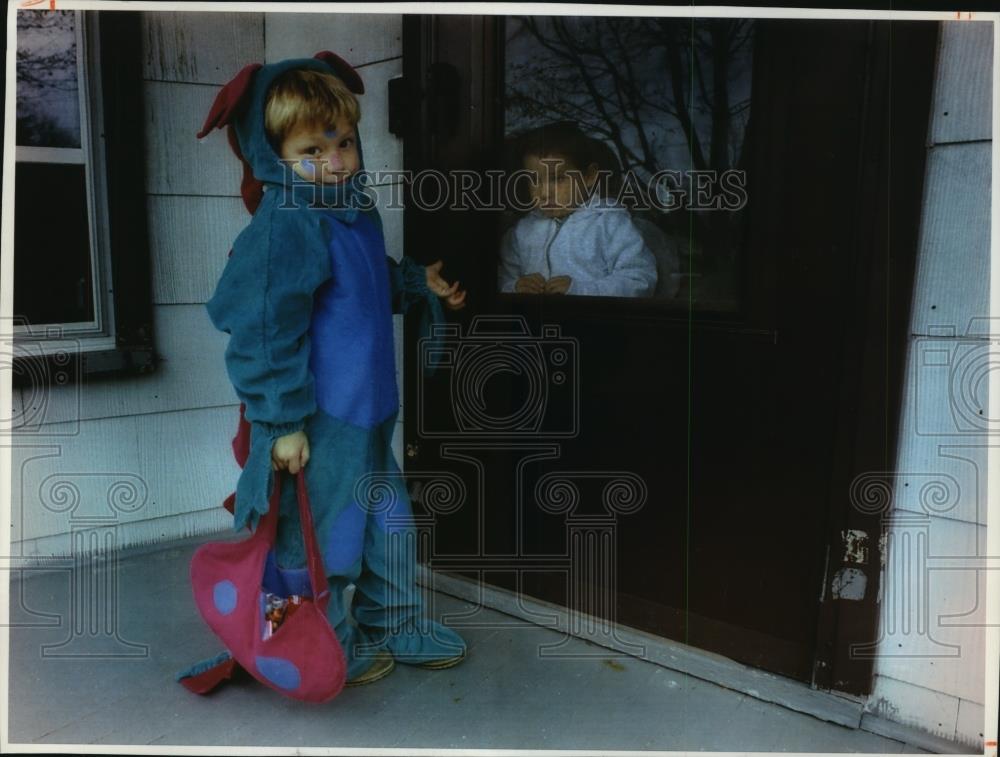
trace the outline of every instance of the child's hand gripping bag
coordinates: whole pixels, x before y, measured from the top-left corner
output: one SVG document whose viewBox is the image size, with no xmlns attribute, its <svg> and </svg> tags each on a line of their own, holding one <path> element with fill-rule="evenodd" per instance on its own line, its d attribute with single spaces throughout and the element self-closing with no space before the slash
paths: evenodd
<svg viewBox="0 0 1000 757">
<path fill-rule="evenodd" d="M 202 617 L 240 665 L 262 683 L 291 698 L 314 702 L 328 701 L 340 692 L 346 680 L 346 659 L 326 616 L 329 594 L 322 560 L 316 540 L 303 470 L 296 479 L 299 510 L 306 550 L 312 596 L 302 597 L 294 612 L 287 613 L 277 629 L 271 632 L 271 621 L 267 619 L 265 569 L 276 535 L 282 475 L 277 475 L 268 513 L 261 518 L 257 528 L 249 538 L 239 542 L 214 542 L 201 546 L 192 558 L 190 570 L 195 602 Z"/>
</svg>

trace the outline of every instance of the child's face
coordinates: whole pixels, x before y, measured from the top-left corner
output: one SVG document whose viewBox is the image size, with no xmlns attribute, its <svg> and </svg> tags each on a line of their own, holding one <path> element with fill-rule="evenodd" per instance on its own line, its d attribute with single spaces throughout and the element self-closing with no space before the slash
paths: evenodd
<svg viewBox="0 0 1000 757">
<path fill-rule="evenodd" d="M 340 117 L 335 124 L 325 126 L 318 124 L 297 127 L 288 134 L 283 141 L 279 153 L 282 159 L 294 160 L 293 169 L 299 177 L 315 183 L 336 184 L 344 181 L 359 169 L 359 158 L 355 128 L 347 119 Z"/>
<path fill-rule="evenodd" d="M 578 169 L 563 157 L 556 155 L 526 155 L 524 161 L 524 168 L 533 174 L 535 180 L 531 185 L 531 195 L 541 213 L 550 218 L 561 218 L 569 215 L 577 208 L 585 196 L 582 188 L 592 187 L 597 175 L 596 165 L 591 164 L 581 176 Z"/>
</svg>

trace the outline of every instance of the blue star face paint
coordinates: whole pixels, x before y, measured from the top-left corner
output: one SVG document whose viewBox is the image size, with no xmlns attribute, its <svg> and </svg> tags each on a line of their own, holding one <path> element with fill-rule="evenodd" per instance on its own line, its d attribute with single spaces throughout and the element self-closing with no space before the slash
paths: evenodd
<svg viewBox="0 0 1000 757">
<path fill-rule="evenodd" d="M 336 129 L 328 129 L 324 131 L 324 136 L 329 139 L 333 139 L 337 133 Z"/>
</svg>

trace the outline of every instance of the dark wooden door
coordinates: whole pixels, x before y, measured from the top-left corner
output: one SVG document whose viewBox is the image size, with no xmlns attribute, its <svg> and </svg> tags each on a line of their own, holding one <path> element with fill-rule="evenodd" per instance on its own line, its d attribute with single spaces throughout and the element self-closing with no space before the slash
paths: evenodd
<svg viewBox="0 0 1000 757">
<path fill-rule="evenodd" d="M 433 518 L 432 565 L 717 652 L 761 668 L 824 687 L 862 693 L 870 687 L 871 661 L 847 654 L 851 644 L 876 640 L 879 519 L 850 505 L 850 483 L 861 472 L 892 470 L 917 225 L 936 26 L 931 24 L 851 21 L 757 20 L 753 37 L 750 114 L 738 167 L 745 172 L 748 203 L 729 241 L 731 286 L 724 306 L 693 293 L 669 301 L 496 294 L 496 263 L 502 213 L 407 205 L 406 253 L 425 263 L 443 257 L 446 275 L 469 289 L 469 307 L 450 317 L 456 331 L 446 339 L 451 362 L 429 379 L 418 369 L 425 354 L 414 319 L 407 321 L 405 400 L 405 466 L 418 511 Z M 409 171 L 491 170 L 503 165 L 505 20 L 499 17 L 407 17 L 404 28 L 405 158 Z M 849 528 L 871 535 L 868 590 L 861 597 L 832 598 L 828 583 L 846 558 L 840 534 Z M 679 223 L 691 250 L 711 245 L 706 225 L 689 215 Z M 450 482 L 462 500 L 440 507 L 431 497 L 435 475 Z"/>
</svg>

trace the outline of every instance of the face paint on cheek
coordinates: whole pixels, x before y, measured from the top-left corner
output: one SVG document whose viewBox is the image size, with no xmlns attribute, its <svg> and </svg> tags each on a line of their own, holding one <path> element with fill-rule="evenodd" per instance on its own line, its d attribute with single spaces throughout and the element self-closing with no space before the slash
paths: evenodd
<svg viewBox="0 0 1000 757">
<path fill-rule="evenodd" d="M 316 172 L 316 168 L 314 164 L 309 161 L 303 160 L 298 163 L 302 172 L 310 177 L 314 177 Z"/>
</svg>

